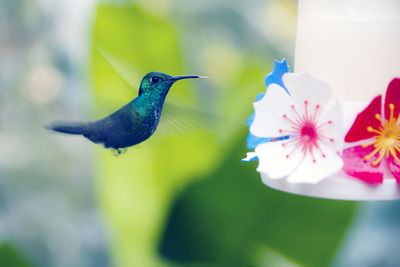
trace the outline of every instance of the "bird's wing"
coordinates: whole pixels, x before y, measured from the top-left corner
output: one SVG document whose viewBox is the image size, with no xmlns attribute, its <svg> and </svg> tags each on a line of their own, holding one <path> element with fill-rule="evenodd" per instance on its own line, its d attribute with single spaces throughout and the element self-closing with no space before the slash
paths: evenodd
<svg viewBox="0 0 400 267">
<path fill-rule="evenodd" d="M 172 103 L 166 103 L 163 110 L 159 126 L 156 135 L 167 135 L 177 133 L 184 133 L 189 132 L 204 131 L 208 132 L 214 131 L 219 124 L 219 120 L 215 114 L 204 111 L 198 110 L 191 108 L 186 107 Z"/>
<path fill-rule="evenodd" d="M 110 142 L 109 141 L 115 134 L 120 132 L 121 124 L 115 121 L 110 117 L 108 117 L 92 122 L 90 130 L 85 136 L 93 142 L 96 143 L 101 143 L 105 145 L 106 145 Z"/>
<path fill-rule="evenodd" d="M 129 115 L 129 113 L 124 110 L 125 106 L 119 110 L 108 116 L 102 119 L 91 123 L 91 131 L 85 135 L 88 138 L 92 141 L 96 143 L 101 143 L 108 147 L 122 147 L 124 146 L 123 142 L 130 138 L 132 129 L 127 127 L 127 125 L 134 125 L 134 123 L 129 123 L 128 120 L 132 121 L 133 117 Z"/>
<path fill-rule="evenodd" d="M 138 91 L 138 89 L 134 87 L 133 88 L 133 84 L 137 84 L 140 82 L 139 78 L 138 71 L 128 64 L 127 64 L 116 56 L 108 52 L 104 49 L 99 47 L 97 47 L 97 49 L 104 59 L 121 79 L 130 87 L 136 91 Z"/>
</svg>

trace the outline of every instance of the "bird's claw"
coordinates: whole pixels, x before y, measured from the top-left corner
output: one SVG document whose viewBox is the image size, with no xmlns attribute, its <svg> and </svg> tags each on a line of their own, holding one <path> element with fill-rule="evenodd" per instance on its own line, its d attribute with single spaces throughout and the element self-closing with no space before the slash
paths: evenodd
<svg viewBox="0 0 400 267">
<path fill-rule="evenodd" d="M 117 157 L 125 153 L 126 153 L 127 149 L 128 148 L 115 148 L 113 149 L 112 150 L 112 151 L 115 157 Z"/>
</svg>

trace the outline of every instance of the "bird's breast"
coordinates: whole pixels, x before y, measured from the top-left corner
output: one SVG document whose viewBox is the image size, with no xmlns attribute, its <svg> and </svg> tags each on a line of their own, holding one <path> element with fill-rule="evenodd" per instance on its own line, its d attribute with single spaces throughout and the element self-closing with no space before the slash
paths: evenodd
<svg viewBox="0 0 400 267">
<path fill-rule="evenodd" d="M 140 123 L 143 128 L 142 127 L 142 131 L 149 133 L 147 134 L 151 134 L 155 131 L 160 120 L 161 113 L 161 109 L 157 108 L 153 108 L 155 109 L 148 110 L 142 118 L 141 123 Z"/>
</svg>

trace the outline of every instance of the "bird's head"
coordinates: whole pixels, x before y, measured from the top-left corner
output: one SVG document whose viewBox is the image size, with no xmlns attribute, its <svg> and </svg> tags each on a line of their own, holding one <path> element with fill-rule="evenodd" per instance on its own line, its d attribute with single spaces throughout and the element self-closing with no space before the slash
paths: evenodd
<svg viewBox="0 0 400 267">
<path fill-rule="evenodd" d="M 142 80 L 140 85 L 139 94 L 140 95 L 146 94 L 151 95 L 159 95 L 165 97 L 171 87 L 176 81 L 184 79 L 199 78 L 206 78 L 202 76 L 193 75 L 181 76 L 172 76 L 164 73 L 158 72 L 151 72 L 146 74 Z"/>
</svg>

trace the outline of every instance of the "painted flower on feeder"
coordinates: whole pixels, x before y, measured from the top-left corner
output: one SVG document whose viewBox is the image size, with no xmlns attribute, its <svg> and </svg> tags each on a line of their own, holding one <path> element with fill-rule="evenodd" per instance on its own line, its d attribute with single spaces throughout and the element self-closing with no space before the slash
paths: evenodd
<svg viewBox="0 0 400 267">
<path fill-rule="evenodd" d="M 345 142 L 360 142 L 362 143 L 343 150 L 344 170 L 347 174 L 360 179 L 370 184 L 382 184 L 385 171 L 388 168 L 399 184 L 400 182 L 400 127 L 399 123 L 400 107 L 400 78 L 395 78 L 390 83 L 387 89 L 384 103 L 382 108 L 382 96 L 380 95 L 374 98 L 371 102 L 356 118 L 353 124 L 345 137 Z"/>
<path fill-rule="evenodd" d="M 273 69 L 270 73 L 266 75 L 264 83 L 266 87 L 271 86 L 269 85 L 275 84 L 280 85 L 286 93 L 287 91 L 284 85 L 282 80 L 282 76 L 289 71 L 289 67 L 285 59 L 280 60 L 282 61 L 275 60 Z M 259 137 L 254 135 L 249 131 L 246 141 L 247 148 L 251 149 L 255 149 L 258 145 L 263 143 L 272 141 L 274 139 L 270 137 Z M 256 159 L 253 152 L 249 152 L 247 158 L 243 161 L 251 161 Z M 246 124 L 250 127 L 254 120 L 254 112 L 247 120 Z M 255 101 L 258 101 L 264 97 L 265 93 L 263 92 L 257 95 Z"/>
<path fill-rule="evenodd" d="M 283 82 L 289 94 L 280 86 L 272 83 L 268 88 L 266 93 L 262 99 L 254 103 L 255 117 L 250 127 L 250 131 L 253 135 L 263 137 L 275 137 L 277 141 L 260 144 L 255 148 L 255 154 L 260 162 L 257 170 L 268 175 L 270 179 L 278 179 L 287 177 L 289 182 L 295 182 L 316 183 L 341 169 L 344 163 L 338 153 L 342 148 L 341 126 L 342 120 L 341 108 L 337 100 L 330 100 L 331 90 L 327 83 L 319 80 L 309 74 L 298 74 L 288 73 L 283 75 Z M 288 136 L 287 140 L 280 140 L 284 136 Z"/>
</svg>

